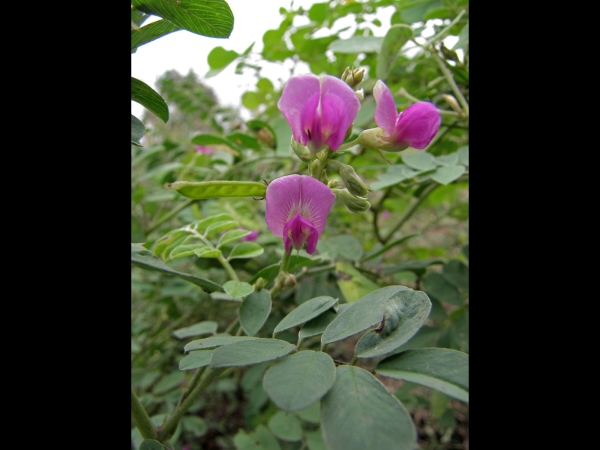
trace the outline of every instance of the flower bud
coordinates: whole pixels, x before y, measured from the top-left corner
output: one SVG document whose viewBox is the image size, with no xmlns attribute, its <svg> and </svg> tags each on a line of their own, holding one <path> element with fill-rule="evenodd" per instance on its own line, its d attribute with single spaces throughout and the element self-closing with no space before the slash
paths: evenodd
<svg viewBox="0 0 600 450">
<path fill-rule="evenodd" d="M 361 145 L 367 148 L 383 150 L 391 152 L 398 152 L 404 150 L 410 146 L 406 143 L 391 143 L 380 138 L 380 136 L 386 132 L 378 127 L 370 129 L 364 130 L 358 137 L 357 144 Z"/>
<path fill-rule="evenodd" d="M 293 137 L 291 139 L 291 147 L 294 152 L 299 158 L 300 159 L 305 162 L 309 162 L 312 158 L 312 154 L 309 148 L 295 141 Z"/>
<path fill-rule="evenodd" d="M 443 97 L 448 103 L 452 108 L 455 111 L 460 115 L 463 116 L 464 114 L 458 103 L 458 102 L 454 96 L 446 94 L 442 94 Z"/>
<path fill-rule="evenodd" d="M 342 188 L 343 184 L 342 183 L 339 179 L 336 178 L 328 181 L 328 187 L 331 189 L 338 189 Z"/>
<path fill-rule="evenodd" d="M 353 196 L 346 188 L 341 190 L 337 190 L 336 192 L 349 210 L 356 213 L 361 213 L 369 209 L 371 205 L 365 198 Z"/>
<path fill-rule="evenodd" d="M 258 291 L 265 288 L 267 286 L 268 282 L 265 278 L 259 277 L 255 283 L 254 284 L 254 290 L 257 291 Z"/>
<path fill-rule="evenodd" d="M 369 191 L 368 187 L 360 178 L 356 173 L 353 167 L 345 164 L 340 166 L 339 173 L 342 178 L 345 187 L 351 194 L 355 196 L 362 197 L 366 196 Z"/>
<path fill-rule="evenodd" d="M 348 66 L 340 78 L 349 85 L 352 89 L 356 89 L 360 84 L 363 81 L 365 69 L 355 69 L 351 70 Z"/>
<path fill-rule="evenodd" d="M 293 288 L 296 284 L 296 279 L 294 275 L 292 274 L 287 274 L 287 276 L 284 281 L 283 284 L 283 289 L 289 289 Z"/>
<path fill-rule="evenodd" d="M 361 89 L 355 91 L 355 94 L 360 101 L 364 100 L 364 91 L 361 87 Z"/>
</svg>

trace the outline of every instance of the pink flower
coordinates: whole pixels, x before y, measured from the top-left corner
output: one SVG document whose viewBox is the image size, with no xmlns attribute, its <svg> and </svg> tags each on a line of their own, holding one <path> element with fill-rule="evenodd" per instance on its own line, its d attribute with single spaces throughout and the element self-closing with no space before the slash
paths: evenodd
<svg viewBox="0 0 600 450">
<path fill-rule="evenodd" d="M 388 210 L 383 210 L 381 214 L 381 218 L 384 220 L 388 219 L 391 215 L 390 211 Z"/>
<path fill-rule="evenodd" d="M 398 115 L 393 97 L 389 89 L 382 81 L 378 79 L 373 90 L 373 94 L 377 103 L 374 115 L 374 119 L 377 124 L 384 132 L 377 136 L 388 144 L 379 148 L 390 151 L 400 151 L 410 147 L 422 149 L 428 145 L 436 134 L 441 123 L 441 116 L 434 104 L 427 102 L 418 102 L 410 106 Z"/>
<path fill-rule="evenodd" d="M 252 230 L 251 233 L 245 236 L 240 240 L 244 241 L 254 241 L 257 239 L 259 232 L 258 230 Z"/>
<path fill-rule="evenodd" d="M 317 76 L 313 74 L 305 74 L 291 77 L 288 81 L 278 103 L 278 107 L 288 122 L 292 130 L 294 140 L 310 148 L 313 152 L 317 152 L 327 146 L 333 151 L 337 150 L 345 139 L 347 131 L 352 124 L 360 107 L 360 103 L 352 89 L 341 79 L 327 75 Z"/>
<path fill-rule="evenodd" d="M 212 154 L 214 151 L 214 149 L 212 148 L 199 145 L 196 145 L 196 151 L 200 153 L 202 153 L 208 155 Z"/>
<path fill-rule="evenodd" d="M 324 230 L 328 213 L 336 197 L 327 185 L 309 176 L 294 174 L 275 179 L 268 186 L 266 192 L 266 210 L 265 217 L 268 228 L 278 237 L 283 237 L 285 250 L 289 254 L 292 246 L 298 251 L 306 244 L 306 252 L 311 255 L 316 249 L 318 238 Z"/>
</svg>

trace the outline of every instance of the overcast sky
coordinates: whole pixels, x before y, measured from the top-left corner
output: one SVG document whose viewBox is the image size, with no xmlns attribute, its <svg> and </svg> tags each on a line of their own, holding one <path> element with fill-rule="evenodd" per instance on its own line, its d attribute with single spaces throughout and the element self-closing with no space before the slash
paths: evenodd
<svg viewBox="0 0 600 450">
<path fill-rule="evenodd" d="M 263 50 L 262 36 L 269 29 L 276 29 L 283 19 L 279 12 L 280 6 L 290 10 L 291 0 L 271 0 L 259 2 L 246 0 L 227 0 L 234 16 L 234 27 L 229 39 L 218 39 L 202 36 L 183 30 L 172 33 L 142 46 L 131 57 L 131 75 L 156 89 L 155 81 L 167 71 L 174 69 L 184 76 L 192 68 L 202 79 L 209 69 L 206 57 L 214 47 L 218 46 L 241 53 L 254 41 L 253 52 Z M 222 104 L 236 107 L 240 105 L 241 95 L 248 90 L 254 90 L 256 80 L 252 76 L 235 75 L 235 62 L 217 75 L 203 80 L 208 86 L 212 87 Z M 286 78 L 289 72 L 286 68 L 276 64 L 268 63 L 263 65 L 262 75 L 275 82 L 280 78 Z M 378 16 L 383 25 L 374 31 L 375 36 L 384 36 L 388 29 L 393 7 L 382 8 Z M 337 21 L 333 30 L 324 29 L 315 37 L 330 35 L 337 30 L 354 23 L 352 16 Z M 307 9 L 313 4 L 324 0 L 294 0 L 294 8 L 301 6 Z M 131 113 L 141 119 L 144 108 L 136 102 L 131 102 Z M 339 35 L 343 38 L 350 37 L 352 29 Z M 245 118 L 250 118 L 249 112 L 242 109 Z M 150 17 L 146 23 L 158 19 L 158 17 Z"/>
</svg>

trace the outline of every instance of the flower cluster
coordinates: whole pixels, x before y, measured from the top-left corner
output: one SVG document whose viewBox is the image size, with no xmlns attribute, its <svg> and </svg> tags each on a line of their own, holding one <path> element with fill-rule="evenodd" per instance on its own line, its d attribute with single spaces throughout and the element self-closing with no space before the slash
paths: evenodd
<svg viewBox="0 0 600 450">
<path fill-rule="evenodd" d="M 292 133 L 291 148 L 300 159 L 309 164 L 310 175 L 289 175 L 276 179 L 269 184 L 266 191 L 266 222 L 270 230 L 277 236 L 283 238 L 285 250 L 289 255 L 292 247 L 298 251 L 306 245 L 307 253 L 312 254 L 325 227 L 327 216 L 337 194 L 349 210 L 358 213 L 366 211 L 371 205 L 366 198 L 369 188 L 359 177 L 351 166 L 334 160 L 328 160 L 332 153 L 358 144 L 368 148 L 393 152 L 403 151 L 409 147 L 423 149 L 427 147 L 437 132 L 441 123 L 441 116 L 435 105 L 429 102 L 417 102 L 398 114 L 392 94 L 383 81 L 378 80 L 372 90 L 376 104 L 374 120 L 378 127 L 362 131 L 356 139 L 344 144 L 351 134 L 353 123 L 360 108 L 360 102 L 364 97 L 363 89 L 356 90 L 363 80 L 364 70 L 346 68 L 341 78 L 325 75 L 304 74 L 291 77 L 285 86 L 278 104 L 279 109 L 291 127 Z M 327 163 L 338 165 L 344 187 L 336 180 L 328 181 L 324 170 Z"/>
</svg>

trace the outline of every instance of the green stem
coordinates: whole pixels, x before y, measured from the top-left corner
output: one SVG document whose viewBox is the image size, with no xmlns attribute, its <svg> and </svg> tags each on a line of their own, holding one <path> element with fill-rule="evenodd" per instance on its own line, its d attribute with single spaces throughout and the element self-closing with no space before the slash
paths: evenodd
<svg viewBox="0 0 600 450">
<path fill-rule="evenodd" d="M 455 19 L 436 35 L 432 37 L 429 41 L 431 43 L 435 42 L 439 40 L 446 35 L 449 31 L 462 17 L 466 12 L 464 8 L 457 16 Z"/>
<path fill-rule="evenodd" d="M 174 413 L 158 431 L 158 440 L 161 441 L 170 438 L 174 432 L 180 420 L 193 404 L 204 390 L 217 378 L 226 370 L 222 368 L 213 369 L 207 368 L 201 381 L 191 392 Z"/>
<path fill-rule="evenodd" d="M 144 439 L 157 439 L 157 433 L 156 429 L 154 425 L 151 421 L 145 409 L 139 400 L 132 387 L 131 390 L 131 412 L 133 420 L 136 426 Z"/>
<path fill-rule="evenodd" d="M 282 260 L 280 264 L 280 268 L 278 274 L 276 278 L 276 283 L 270 291 L 271 298 L 275 298 L 273 297 L 282 290 L 284 279 L 281 275 L 287 272 L 291 256 L 291 251 L 289 254 L 284 250 Z"/>
<path fill-rule="evenodd" d="M 433 190 L 441 185 L 437 183 L 433 183 L 426 187 L 419 198 L 413 203 L 405 213 L 398 223 L 383 240 L 383 244 L 387 243 L 388 240 L 393 236 L 395 232 L 399 230 L 404 224 L 413 214 L 416 210 Z"/>
<path fill-rule="evenodd" d="M 181 203 L 174 208 L 168 213 L 158 219 L 154 224 L 150 225 L 148 229 L 145 232 L 146 236 L 152 232 L 162 224 L 173 217 L 178 213 L 185 208 L 189 206 L 198 199 L 188 199 Z"/>
<path fill-rule="evenodd" d="M 358 137 L 354 140 L 343 144 L 337 149 L 338 152 L 341 151 L 348 149 L 356 145 L 358 145 L 359 138 Z"/>
<path fill-rule="evenodd" d="M 469 106 L 465 98 L 460 90 L 457 85 L 451 73 L 437 53 L 436 49 L 432 47 L 431 52 L 450 85 L 451 88 L 462 107 L 464 112 L 465 118 L 468 118 L 469 114 Z"/>
</svg>

